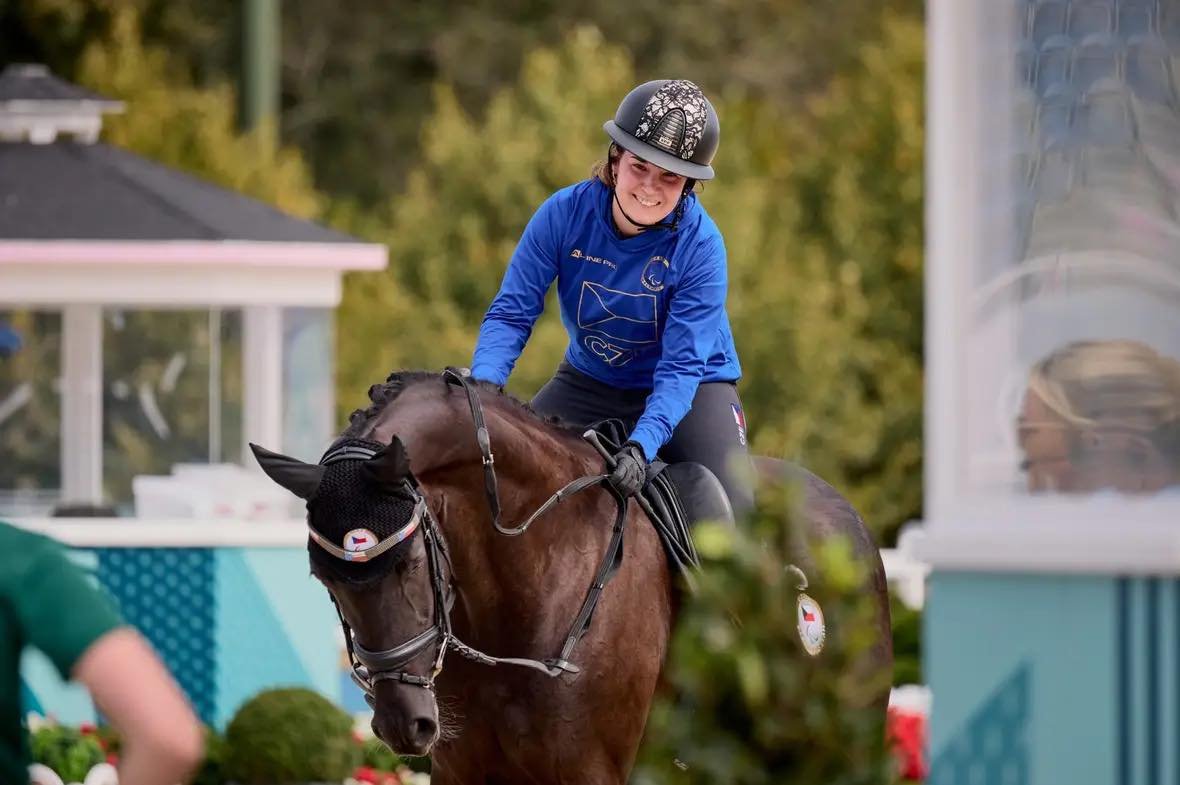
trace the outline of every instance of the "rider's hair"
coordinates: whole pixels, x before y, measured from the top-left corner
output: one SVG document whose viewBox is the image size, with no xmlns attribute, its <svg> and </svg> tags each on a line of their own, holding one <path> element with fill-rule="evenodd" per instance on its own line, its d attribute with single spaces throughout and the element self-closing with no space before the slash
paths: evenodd
<svg viewBox="0 0 1180 785">
<path fill-rule="evenodd" d="M 1080 432 L 1098 432 L 1110 428 L 1138 432 L 1149 439 L 1165 458 L 1180 468 L 1180 362 L 1157 352 L 1145 344 L 1131 340 L 1075 341 L 1055 351 L 1037 363 L 1030 373 L 1029 387 L 1066 425 Z"/>
<path fill-rule="evenodd" d="M 590 174 L 591 179 L 597 179 L 608 187 L 613 189 L 616 184 L 614 171 L 625 150 L 616 143 L 612 141 L 608 149 L 607 159 L 597 161 L 592 167 Z M 688 190 L 697 191 L 703 190 L 703 181 L 688 179 Z"/>
<path fill-rule="evenodd" d="M 590 175 L 592 179 L 598 179 L 609 188 L 615 188 L 615 183 L 614 170 L 623 153 L 622 149 L 617 143 L 611 142 L 608 149 L 607 159 L 598 161 L 593 164 Z"/>
</svg>

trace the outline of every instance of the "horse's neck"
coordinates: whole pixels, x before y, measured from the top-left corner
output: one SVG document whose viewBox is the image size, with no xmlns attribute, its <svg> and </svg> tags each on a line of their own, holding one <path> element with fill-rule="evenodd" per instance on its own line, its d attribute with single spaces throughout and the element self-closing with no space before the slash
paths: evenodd
<svg viewBox="0 0 1180 785">
<path fill-rule="evenodd" d="M 423 399 L 385 421 L 372 438 L 386 441 L 396 433 L 406 446 L 411 464 L 439 518 L 451 553 L 462 608 L 458 612 L 473 629 L 456 631 L 495 646 L 497 632 L 509 628 L 528 637 L 527 627 L 541 622 L 541 612 L 557 594 L 584 595 L 586 585 L 571 585 L 566 571 L 582 572 L 586 553 L 603 551 L 609 535 L 614 503 L 602 490 L 590 489 L 564 501 L 536 520 L 522 536 L 509 537 L 494 530 L 485 481 L 485 472 L 469 410 L 462 395 Z M 494 453 L 502 526 L 514 526 L 526 520 L 559 488 L 579 477 L 602 470 L 588 445 L 583 450 L 572 440 L 542 423 L 522 420 L 521 414 L 493 401 L 483 407 Z M 602 517 L 602 526 L 584 525 Z M 565 605 L 577 605 L 576 596 Z"/>
<path fill-rule="evenodd" d="M 454 388 L 449 395 L 439 395 L 437 388 L 422 385 L 409 389 L 385 412 L 378 417 L 367 437 L 386 444 L 396 435 L 407 448 L 412 470 L 420 480 L 440 471 L 482 463 L 475 427 L 466 397 Z M 526 490 L 540 491 L 555 477 L 567 477 L 566 481 L 602 469 L 589 445 L 579 445 L 549 425 L 511 408 L 516 405 L 492 398 L 484 403 L 484 416 L 490 435 L 497 473 L 511 486 L 513 479 Z"/>
</svg>

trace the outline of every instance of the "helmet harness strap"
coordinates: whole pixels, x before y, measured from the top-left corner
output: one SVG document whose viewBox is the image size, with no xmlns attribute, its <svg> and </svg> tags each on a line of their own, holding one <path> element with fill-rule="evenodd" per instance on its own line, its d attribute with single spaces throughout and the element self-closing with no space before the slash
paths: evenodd
<svg viewBox="0 0 1180 785">
<path fill-rule="evenodd" d="M 616 187 L 612 185 L 611 190 L 612 198 L 624 218 L 641 232 L 647 231 L 651 229 L 666 229 L 670 231 L 676 231 L 685 209 L 685 197 L 695 185 L 695 179 L 687 178 L 672 215 L 671 219 L 648 224 L 640 223 L 627 214 L 618 197 Z M 616 177 L 612 171 L 612 182 L 616 181 Z"/>
</svg>

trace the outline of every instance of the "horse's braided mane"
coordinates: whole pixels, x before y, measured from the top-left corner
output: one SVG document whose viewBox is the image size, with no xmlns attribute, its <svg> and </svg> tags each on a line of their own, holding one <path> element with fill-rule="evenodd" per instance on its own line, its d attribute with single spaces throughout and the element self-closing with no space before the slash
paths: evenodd
<svg viewBox="0 0 1180 785">
<path fill-rule="evenodd" d="M 363 435 L 367 424 L 409 388 L 419 383 L 440 379 L 440 374 L 432 371 L 411 370 L 394 372 L 382 383 L 372 385 L 367 393 L 371 404 L 365 408 L 354 410 L 349 416 L 349 425 L 341 435 L 342 438 L 358 438 Z M 503 391 L 495 385 L 477 380 L 474 385 L 495 395 L 491 400 L 506 404 L 501 410 L 517 413 L 522 420 L 530 423 L 546 425 L 565 436 L 583 443 L 579 429 L 572 428 L 556 418 L 543 416 L 534 411 L 528 404 Z M 485 395 L 485 402 L 489 400 Z"/>
</svg>

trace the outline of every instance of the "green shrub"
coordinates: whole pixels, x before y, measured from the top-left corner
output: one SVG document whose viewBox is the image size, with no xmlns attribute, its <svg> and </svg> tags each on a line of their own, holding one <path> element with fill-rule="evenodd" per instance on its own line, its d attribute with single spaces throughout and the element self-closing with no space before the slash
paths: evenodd
<svg viewBox="0 0 1180 785">
<path fill-rule="evenodd" d="M 374 736 L 365 740 L 362 749 L 362 765 L 382 771 L 394 771 L 403 763 L 398 755 L 390 750 L 382 741 Z"/>
<path fill-rule="evenodd" d="M 98 725 L 92 734 L 107 755 L 120 755 L 122 751 L 122 739 L 120 734 L 112 725 Z"/>
<path fill-rule="evenodd" d="M 286 688 L 264 691 L 246 702 L 237 712 L 227 727 L 225 738 L 224 772 L 226 779 L 245 785 L 283 785 L 312 782 L 339 782 L 352 773 L 361 760 L 361 749 L 352 736 L 352 718 L 316 692 L 302 688 Z"/>
<path fill-rule="evenodd" d="M 842 540 L 802 544 L 792 531 L 786 499 L 760 499 L 760 508 L 735 530 L 713 525 L 699 526 L 695 537 L 704 561 L 696 593 L 686 598 L 673 639 L 667 672 L 673 698 L 660 700 L 653 711 L 635 783 L 665 785 L 884 785 L 892 781 L 894 768 L 886 747 L 882 697 L 891 675 L 885 668 L 864 668 L 877 636 L 873 598 L 863 590 L 866 568 L 851 559 L 849 544 Z M 816 657 L 804 651 L 798 627 L 799 576 L 787 564 L 808 564 L 806 594 L 820 604 L 827 635 Z"/>
<path fill-rule="evenodd" d="M 92 767 L 106 760 L 106 755 L 95 736 L 82 734 L 78 729 L 56 725 L 40 728 L 30 736 L 30 751 L 33 761 L 47 766 L 60 776 L 65 782 L 82 782 Z"/>
<path fill-rule="evenodd" d="M 894 664 L 893 685 L 898 686 L 908 684 L 923 684 L 921 664 L 921 611 L 910 608 L 891 594 L 891 614 L 894 650 Z"/>
<path fill-rule="evenodd" d="M 225 766 L 226 743 L 224 738 L 214 729 L 208 726 L 203 726 L 204 738 L 204 758 L 201 765 L 193 779 L 190 785 L 223 785 L 228 781 L 224 770 Z"/>
</svg>

